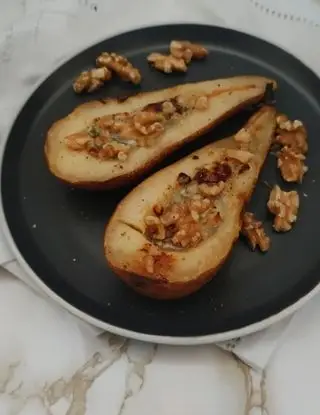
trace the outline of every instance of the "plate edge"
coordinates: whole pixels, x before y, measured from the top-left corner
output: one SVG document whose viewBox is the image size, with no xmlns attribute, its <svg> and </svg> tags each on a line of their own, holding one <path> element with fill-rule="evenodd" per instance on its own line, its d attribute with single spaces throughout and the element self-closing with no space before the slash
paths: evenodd
<svg viewBox="0 0 320 415">
<path fill-rule="evenodd" d="M 220 342 L 230 340 L 234 338 L 246 336 L 267 328 L 291 315 L 315 296 L 320 290 L 320 282 L 307 294 L 290 306 L 271 316 L 259 322 L 238 329 L 216 334 L 190 337 L 177 337 L 145 334 L 117 327 L 91 316 L 71 305 L 52 290 L 35 274 L 18 249 L 9 228 L 4 211 L 2 190 L 1 188 L 0 209 L 0 227 L 5 238 L 18 263 L 26 274 L 31 278 L 32 282 L 44 292 L 47 296 L 66 310 L 77 317 L 95 326 L 113 334 L 130 338 L 141 341 L 177 346 L 190 346 L 201 345 Z M 312 72 L 318 77 L 318 75 L 302 60 L 293 55 L 290 51 L 282 46 L 244 30 L 234 29 L 225 26 L 215 25 L 210 25 L 197 22 L 187 21 L 172 21 L 167 24 L 158 24 L 153 26 L 149 24 L 143 25 L 133 25 L 126 30 L 115 31 L 109 34 L 107 38 L 103 37 L 99 40 L 95 40 L 71 53 L 63 59 L 47 74 L 42 77 L 22 101 L 17 111 L 17 115 L 13 119 L 6 131 L 5 136 L 0 145 L 0 184 L 2 181 L 2 175 L 3 159 L 6 146 L 10 133 L 19 115 L 23 109 L 26 103 L 36 91 L 55 71 L 82 52 L 106 39 L 136 30 L 151 28 L 158 28 L 179 25 L 190 25 L 206 27 L 216 27 L 234 31 L 254 37 L 279 48 L 297 59 L 301 62 Z"/>
</svg>

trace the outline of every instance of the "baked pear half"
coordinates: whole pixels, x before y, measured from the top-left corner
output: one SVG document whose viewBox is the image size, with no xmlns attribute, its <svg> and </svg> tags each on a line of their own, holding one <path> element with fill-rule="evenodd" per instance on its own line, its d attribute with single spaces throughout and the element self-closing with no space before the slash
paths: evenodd
<svg viewBox="0 0 320 415">
<path fill-rule="evenodd" d="M 210 144 L 151 176 L 140 184 L 123 199 L 117 207 L 106 229 L 104 243 L 105 256 L 109 265 L 120 278 L 135 290 L 144 295 L 159 299 L 173 299 L 186 296 L 198 290 L 207 282 L 211 280 L 226 260 L 239 236 L 242 222 L 242 212 L 253 191 L 271 144 L 276 124 L 276 110 L 272 107 L 264 105 L 235 136 Z"/>
<path fill-rule="evenodd" d="M 256 102 L 263 97 L 268 84 L 275 88 L 275 82 L 266 78 L 254 76 L 245 76 L 179 85 L 171 88 L 139 94 L 125 99 L 108 99 L 104 101 L 92 101 L 79 106 L 69 115 L 53 124 L 46 137 L 45 152 L 47 163 L 50 170 L 56 177 L 74 186 L 91 189 L 103 189 L 121 186 L 139 178 L 157 163 L 174 150 L 205 132 L 224 119 L 230 116 L 248 104 Z"/>
</svg>

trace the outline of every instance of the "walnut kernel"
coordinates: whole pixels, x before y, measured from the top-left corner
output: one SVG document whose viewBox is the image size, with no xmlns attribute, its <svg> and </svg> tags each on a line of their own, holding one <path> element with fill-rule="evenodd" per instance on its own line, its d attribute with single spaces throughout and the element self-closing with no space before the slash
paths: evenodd
<svg viewBox="0 0 320 415">
<path fill-rule="evenodd" d="M 280 125 L 285 123 L 285 122 L 289 121 L 289 118 L 284 114 L 278 114 L 276 118 L 276 120 L 277 126 L 281 126 Z"/>
<path fill-rule="evenodd" d="M 186 41 L 172 40 L 170 44 L 170 51 L 171 55 L 177 58 L 182 59 L 188 64 L 192 59 L 200 59 L 205 58 L 208 54 L 208 50 L 202 46 L 198 44 L 193 43 Z"/>
<path fill-rule="evenodd" d="M 295 191 L 286 192 L 280 189 L 279 185 L 275 185 L 270 194 L 269 200 L 267 205 L 270 212 L 275 215 L 274 224 L 274 229 L 278 232 L 286 232 L 292 229 L 292 224 L 297 221 L 297 217 L 299 206 L 299 194 Z"/>
<path fill-rule="evenodd" d="M 171 211 L 164 213 L 161 217 L 161 221 L 164 226 L 169 226 L 176 223 L 180 217 L 179 213 L 171 212 L 173 211 L 169 212 Z"/>
<path fill-rule="evenodd" d="M 208 109 L 208 105 L 209 101 L 207 96 L 205 95 L 198 97 L 195 102 L 194 107 L 195 109 L 200 110 L 204 110 Z"/>
<path fill-rule="evenodd" d="M 210 185 L 205 183 L 200 184 L 199 187 L 200 192 L 205 196 L 207 196 L 214 197 L 218 195 L 224 190 L 225 184 L 223 181 L 220 182 L 214 185 Z"/>
<path fill-rule="evenodd" d="M 285 146 L 278 153 L 278 161 L 277 165 L 281 172 L 283 179 L 288 182 L 297 182 L 301 183 L 305 174 L 308 170 L 308 168 L 304 162 L 306 158 L 303 154 L 298 153 L 290 149 L 289 147 Z"/>
<path fill-rule="evenodd" d="M 96 59 L 96 63 L 98 67 L 103 67 L 113 71 L 124 81 L 129 81 L 135 84 L 139 84 L 141 81 L 141 75 L 138 69 L 133 66 L 128 60 L 128 59 L 123 56 L 119 55 L 115 53 L 110 53 L 104 52 Z"/>
<path fill-rule="evenodd" d="M 162 105 L 162 110 L 164 114 L 170 114 L 168 115 L 175 113 L 176 109 L 172 102 L 168 101 L 164 101 Z"/>
<path fill-rule="evenodd" d="M 117 155 L 118 160 L 121 161 L 125 161 L 128 157 L 127 153 L 126 153 L 123 151 L 119 151 Z"/>
<path fill-rule="evenodd" d="M 296 130 L 292 131 L 279 131 L 275 138 L 275 143 L 283 146 L 287 146 L 299 153 L 306 154 L 308 150 L 307 133 L 306 129 L 303 127 L 301 127 Z"/>
<path fill-rule="evenodd" d="M 169 55 L 165 55 L 158 53 L 151 53 L 147 58 L 148 62 L 149 62 L 157 69 L 164 72 L 165 73 L 170 73 L 174 71 L 186 72 L 187 71 L 187 67 L 185 61 L 181 58 L 177 58 L 173 56 Z"/>
<path fill-rule="evenodd" d="M 84 150 L 86 146 L 90 139 L 87 134 L 83 135 L 79 134 L 73 134 L 71 135 L 66 137 L 66 144 L 71 150 L 78 151 Z"/>
<path fill-rule="evenodd" d="M 257 246 L 259 247 L 262 252 L 268 251 L 270 247 L 270 238 L 266 234 L 261 221 L 259 221 L 255 218 L 253 213 L 247 212 L 243 215 L 242 230 L 241 228 L 242 233 L 247 239 L 252 249 L 255 250 Z"/>
<path fill-rule="evenodd" d="M 165 239 L 165 230 L 163 225 L 158 217 L 149 215 L 145 219 L 146 229 L 146 233 L 148 237 L 158 240 L 162 240 Z"/>
<path fill-rule="evenodd" d="M 103 86 L 105 82 L 111 79 L 112 75 L 111 71 L 107 68 L 95 68 L 90 70 L 82 72 L 75 80 L 73 84 L 73 88 L 76 93 L 89 92 L 93 92 Z"/>
<path fill-rule="evenodd" d="M 284 120 L 280 123 L 278 125 L 281 130 L 292 131 L 294 131 L 302 127 L 303 127 L 303 123 L 299 120 L 296 120 L 292 121 L 287 118 L 284 122 Z"/>
<path fill-rule="evenodd" d="M 133 118 L 133 124 L 136 129 L 143 135 L 154 135 L 158 136 L 164 131 L 164 127 L 162 123 L 164 122 L 164 118 L 162 114 L 145 111 L 138 112 Z"/>
</svg>

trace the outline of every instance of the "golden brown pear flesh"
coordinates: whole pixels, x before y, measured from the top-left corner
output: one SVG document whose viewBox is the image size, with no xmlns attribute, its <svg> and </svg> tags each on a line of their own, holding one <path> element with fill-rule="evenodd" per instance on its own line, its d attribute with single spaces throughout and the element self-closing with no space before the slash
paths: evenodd
<svg viewBox="0 0 320 415">
<path fill-rule="evenodd" d="M 145 174 L 168 154 L 207 131 L 221 121 L 235 113 L 248 104 L 258 102 L 264 95 L 267 85 L 271 83 L 276 88 L 275 81 L 263 77 L 253 76 L 242 76 L 225 79 L 221 79 L 180 85 L 171 88 L 138 94 L 124 100 L 118 99 L 110 99 L 103 101 L 93 101 L 81 105 L 66 117 L 54 123 L 48 132 L 45 144 L 45 155 L 49 169 L 54 176 L 73 186 L 91 189 L 105 189 L 117 187 L 130 183 Z M 143 108 L 147 105 L 172 99 L 178 96 L 188 96 L 193 94 L 199 96 L 207 95 L 208 99 L 208 106 L 206 110 L 198 111 L 194 110 L 186 117 L 168 126 L 163 134 L 157 138 L 154 145 L 146 147 L 137 147 L 131 151 L 127 160 L 122 162 L 115 159 L 107 159 L 103 160 L 89 155 L 85 152 L 69 150 L 64 139 L 70 135 L 84 130 L 97 118 L 109 115 L 136 111 Z"/>
<path fill-rule="evenodd" d="M 248 152 L 243 150 L 239 151 L 239 144 L 234 137 L 227 138 L 206 146 L 192 154 L 150 176 L 133 190 L 120 202 L 106 228 L 104 243 L 105 255 L 108 263 L 112 270 L 126 283 L 141 294 L 158 299 L 173 299 L 186 296 L 196 291 L 213 278 L 230 254 L 233 244 L 237 241 L 241 227 L 241 215 L 245 204 L 250 198 L 270 147 L 275 127 L 276 112 L 273 107 L 265 106 L 252 117 L 244 128 L 252 137 L 249 148 L 252 158 L 240 174 L 232 174 L 229 186 L 221 195 L 219 204 L 223 219 L 213 235 L 193 248 L 177 250 L 171 249 L 162 249 L 157 245 L 156 250 L 163 256 L 161 260 L 164 265 L 159 273 L 147 272 L 145 264 L 146 248 L 155 247 L 145 235 L 145 217 L 151 213 L 154 206 L 163 204 L 165 200 L 170 200 L 179 173 L 183 172 L 192 177 L 202 166 L 219 161 L 223 157 L 246 159 Z"/>
</svg>

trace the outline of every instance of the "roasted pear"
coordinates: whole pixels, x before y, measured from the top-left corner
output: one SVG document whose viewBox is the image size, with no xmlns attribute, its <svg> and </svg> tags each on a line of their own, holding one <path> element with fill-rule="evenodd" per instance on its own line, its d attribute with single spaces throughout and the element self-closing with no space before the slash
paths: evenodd
<svg viewBox="0 0 320 415">
<path fill-rule="evenodd" d="M 241 214 L 253 191 L 271 144 L 275 128 L 276 112 L 273 107 L 263 106 L 235 136 L 210 144 L 151 176 L 140 184 L 123 199 L 117 207 L 106 229 L 104 243 L 105 255 L 109 265 L 120 278 L 139 293 L 158 299 L 173 299 L 189 295 L 199 289 L 207 282 L 212 279 L 228 257 L 241 229 Z"/>
<path fill-rule="evenodd" d="M 263 97 L 268 83 L 275 87 L 275 82 L 262 77 L 244 76 L 225 79 L 185 84 L 166 89 L 139 94 L 125 99 L 110 99 L 103 101 L 93 101 L 79 106 L 69 115 L 53 124 L 48 132 L 45 144 L 45 153 L 49 169 L 56 177 L 74 186 L 86 188 L 108 188 L 117 187 L 137 179 L 172 151 L 205 132 L 222 120 L 228 117 L 248 104 L 259 101 Z"/>
</svg>

